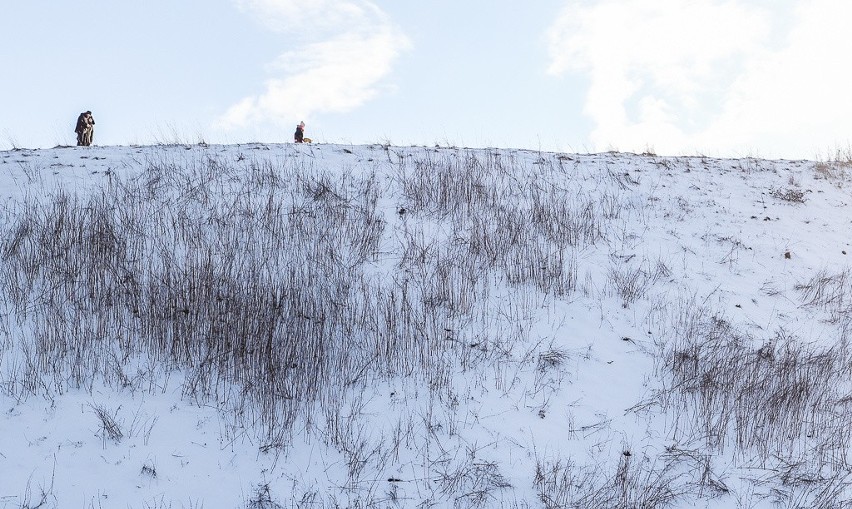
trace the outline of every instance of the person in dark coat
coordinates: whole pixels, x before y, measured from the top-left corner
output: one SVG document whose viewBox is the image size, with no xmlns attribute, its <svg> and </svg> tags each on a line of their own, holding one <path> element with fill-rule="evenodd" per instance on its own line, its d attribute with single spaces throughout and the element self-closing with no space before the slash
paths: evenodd
<svg viewBox="0 0 852 509">
<path fill-rule="evenodd" d="M 80 114 L 78 117 L 75 129 L 75 133 L 77 134 L 77 146 L 91 146 L 93 135 L 93 127 L 95 123 L 91 111 L 87 111 Z"/>
<path fill-rule="evenodd" d="M 303 143 L 304 139 L 304 132 L 305 124 L 303 121 L 297 125 L 296 130 L 294 134 L 294 139 L 295 143 Z"/>
<path fill-rule="evenodd" d="M 77 135 L 77 146 L 84 146 L 84 134 L 87 124 L 86 116 L 88 112 L 82 112 L 78 117 L 76 124 L 75 131 Z"/>
</svg>

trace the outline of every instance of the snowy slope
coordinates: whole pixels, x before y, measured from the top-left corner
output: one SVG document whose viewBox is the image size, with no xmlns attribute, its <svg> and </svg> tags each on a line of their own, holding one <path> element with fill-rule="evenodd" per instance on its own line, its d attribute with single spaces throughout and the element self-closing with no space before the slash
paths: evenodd
<svg viewBox="0 0 852 509">
<path fill-rule="evenodd" d="M 0 507 L 94 507 L 842 507 L 852 504 L 849 469 L 847 334 L 852 294 L 848 167 L 841 162 L 777 161 L 621 154 L 561 154 L 516 150 L 374 146 L 258 145 L 57 148 L 0 152 L 4 309 L 0 326 Z M 282 272 L 305 270 L 304 291 L 323 298 L 301 316 L 278 316 L 269 338 L 286 337 L 286 327 L 308 322 L 328 363 L 295 358 L 280 389 L 263 392 L 248 375 L 214 375 L 193 365 L 193 353 L 157 350 L 124 293 L 100 310 L 102 287 L 75 287 L 84 276 L 125 289 L 128 278 L 101 279 L 84 269 L 67 281 L 54 274 L 66 270 L 39 254 L 54 236 L 92 243 L 93 211 L 135 231 L 109 230 L 133 256 L 121 262 L 142 293 L 156 292 L 158 271 L 207 267 L 217 291 L 254 295 L 243 306 L 265 306 L 264 281 L 280 310 Z M 77 366 L 101 366 L 78 374 L 61 345 L 64 329 L 85 347 Z M 150 311 L 165 322 L 169 340 L 178 341 L 177 316 Z M 182 333 L 203 339 L 203 315 Z M 65 210 L 81 230 L 50 219 Z M 285 390 L 303 382 L 314 394 Z M 300 238 L 295 222 L 315 237 Z M 240 285 L 241 274 L 262 288 Z M 219 318 L 238 320 L 230 309 Z"/>
</svg>

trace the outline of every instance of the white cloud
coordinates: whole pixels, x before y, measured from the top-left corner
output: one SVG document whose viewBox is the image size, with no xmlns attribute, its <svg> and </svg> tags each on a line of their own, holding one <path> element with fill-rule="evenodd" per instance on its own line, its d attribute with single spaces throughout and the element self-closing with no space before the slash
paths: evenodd
<svg viewBox="0 0 852 509">
<path fill-rule="evenodd" d="M 847 144 L 852 130 L 852 103 L 848 99 L 852 85 L 852 74 L 845 68 L 848 57 L 852 52 L 852 39 L 848 34 L 848 20 L 852 18 L 852 2 L 824 0 L 799 2 L 795 12 L 796 23 L 788 33 L 786 45 L 779 50 L 764 53 L 753 59 L 752 65 L 731 87 L 725 109 L 718 119 L 711 134 L 720 137 L 726 133 L 741 137 L 756 137 L 760 134 L 777 141 L 778 145 L 799 146 L 803 156 L 813 155 L 813 151 L 836 144 Z"/>
<path fill-rule="evenodd" d="M 298 34 L 305 42 L 299 49 L 283 53 L 267 67 L 273 76 L 265 83 L 265 92 L 239 100 L 219 119 L 218 126 L 224 129 L 231 129 L 264 122 L 280 123 L 297 121 L 322 112 L 346 112 L 358 107 L 379 94 L 381 80 L 391 72 L 393 61 L 410 46 L 408 40 L 381 10 L 369 1 L 320 0 L 309 2 L 297 2 L 290 0 L 236 0 L 239 7 L 257 17 L 268 29 Z"/>
<path fill-rule="evenodd" d="M 600 149 L 612 146 L 627 150 L 639 150 L 649 145 L 661 152 L 717 151 L 726 152 L 763 150 L 787 156 L 795 150 L 797 156 L 811 155 L 819 145 L 843 142 L 836 138 L 849 135 L 852 102 L 845 101 L 852 79 L 842 66 L 852 47 L 843 22 L 852 16 L 852 3 L 841 0 L 800 0 L 783 5 L 755 0 L 655 0 L 603 0 L 591 2 L 570 2 L 550 30 L 551 73 L 579 72 L 588 75 L 589 87 L 584 110 L 596 124 L 590 140 Z"/>
</svg>

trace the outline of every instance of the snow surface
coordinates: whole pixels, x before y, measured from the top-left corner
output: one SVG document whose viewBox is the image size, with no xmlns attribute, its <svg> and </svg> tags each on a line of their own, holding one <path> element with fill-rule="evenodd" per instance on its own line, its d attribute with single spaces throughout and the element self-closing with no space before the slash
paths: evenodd
<svg viewBox="0 0 852 509">
<path fill-rule="evenodd" d="M 669 340 L 670 322 L 659 310 L 690 301 L 714 310 L 760 342 L 782 330 L 807 342 L 831 344 L 840 332 L 821 312 L 805 305 L 796 287 L 825 269 L 837 274 L 848 269 L 850 247 L 849 180 L 840 167 L 831 175 L 821 163 L 622 154 L 558 154 L 519 150 L 323 145 L 257 145 L 222 146 L 74 147 L 0 152 L 0 197 L 9 211 L 26 199 L 47 200 L 60 189 L 84 195 L 117 179 L 132 179 L 144 173 L 150 160 L 191 161 L 213 156 L 236 165 L 245 160 L 298 160 L 323 171 L 374 172 L 386 182 L 379 206 L 387 223 L 378 272 L 392 273 L 402 254 L 394 240 L 403 226 L 401 193 L 391 176 L 398 158 L 503 157 L 527 173 L 553 164 L 563 169 L 546 177 L 591 196 L 609 196 L 622 211 L 618 231 L 575 252 L 580 289 L 566 296 L 548 295 L 532 287 L 494 290 L 489 296 L 491 313 L 507 314 L 507 303 L 524 308 L 515 312 L 533 357 L 549 350 L 566 354 L 558 368 L 545 373 L 516 350 L 499 369 L 473 370 L 452 380 L 455 405 L 435 402 L 426 389 L 403 377 L 375 382 L 340 405 L 348 412 L 347 426 L 369 448 L 403 428 L 402 447 L 382 460 L 370 460 L 354 479 L 345 453 L 305 422 L 294 426 L 289 447 L 270 450 L 254 430 L 236 423 L 225 411 L 182 397 L 179 372 L 151 391 L 96 386 L 17 400 L 0 391 L 0 508 L 41 507 L 332 507 L 415 507 L 427 500 L 435 507 L 545 507 L 534 487 L 536 462 L 559 460 L 609 469 L 625 453 L 655 459 L 671 444 L 671 414 L 627 410 L 652 397 L 661 384 L 657 364 L 661 344 Z M 714 455 L 714 470 L 730 491 L 678 499 L 672 507 L 775 507 L 772 492 L 781 482 L 748 482 L 747 462 L 724 452 Z M 494 488 L 480 505 L 467 495 L 480 482 L 460 474 L 458 484 L 435 489 L 437 466 L 424 464 L 423 457 L 432 458 L 450 473 L 475 463 L 484 476 L 493 463 L 509 486 Z M 643 293 L 627 304 L 612 287 L 612 274 L 624 268 L 645 268 L 656 275 Z M 107 438 L 95 407 L 112 410 L 125 435 L 119 441 Z M 407 227 L 421 220 L 426 234 L 452 237 L 435 218 L 407 217 Z M 801 191 L 801 200 L 782 199 L 782 191 Z"/>
</svg>

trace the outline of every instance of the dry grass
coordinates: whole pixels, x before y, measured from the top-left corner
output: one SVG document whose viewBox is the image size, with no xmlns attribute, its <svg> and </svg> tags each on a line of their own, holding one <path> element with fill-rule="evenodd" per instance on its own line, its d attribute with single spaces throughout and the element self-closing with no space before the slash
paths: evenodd
<svg viewBox="0 0 852 509">
<path fill-rule="evenodd" d="M 672 272 L 665 261 L 613 254 L 632 241 L 627 222 L 644 220 L 645 202 L 630 194 L 644 176 L 612 167 L 592 173 L 577 173 L 571 158 L 548 155 L 523 160 L 494 151 L 422 150 L 413 155 L 389 146 L 379 147 L 386 174 L 314 168 L 307 158 L 221 160 L 211 156 L 177 158 L 168 152 L 146 162 L 144 172 L 83 194 L 60 189 L 46 199 L 29 198 L 4 208 L 0 244 L 0 293 L 5 311 L 0 318 L 0 392 L 19 401 L 36 396 L 54 398 L 71 389 L 89 390 L 100 382 L 125 391 L 160 391 L 171 374 L 179 373 L 185 398 L 221 409 L 224 434 L 255 433 L 261 453 L 286 454 L 295 423 L 337 452 L 343 472 L 335 493 L 320 493 L 308 485 L 287 492 L 263 482 L 246 499 L 246 507 L 404 507 L 406 485 L 422 507 L 532 507 L 536 502 L 514 498 L 517 490 L 531 490 L 546 508 L 665 508 L 727 495 L 729 487 L 714 469 L 714 459 L 725 454 L 741 463 L 757 460 L 781 507 L 842 507 L 849 504 L 849 382 L 852 363 L 845 336 L 823 348 L 780 330 L 765 338 L 751 337 L 721 315 L 689 301 L 660 323 L 665 333 L 658 346 L 656 380 L 662 388 L 639 406 L 667 424 L 656 432 L 666 444 L 658 453 L 629 451 L 586 465 L 571 459 L 538 459 L 525 487 L 509 480 L 523 477 L 459 436 L 463 405 L 474 388 L 524 400 L 544 418 L 549 398 L 564 387 L 577 356 L 562 345 L 531 336 L 534 309 L 579 298 L 617 298 L 623 309 L 640 312 Z M 848 330 L 850 304 L 848 274 L 823 272 L 797 286 L 804 306 L 824 313 L 842 330 Z M 416 386 L 422 403 L 383 428 L 365 419 L 368 387 L 401 380 Z M 156 418 L 122 419 L 118 410 L 92 405 L 104 442 L 151 434 Z M 407 453 L 420 470 L 415 478 L 375 478 Z M 804 196 L 795 186 L 772 193 L 779 200 L 803 204 Z M 603 268 L 586 264 L 583 255 L 596 249 L 610 257 Z M 52 500 L 47 488 L 41 497 L 26 496 L 28 506 Z M 838 179 L 841 163 L 817 170 Z M 157 479 L 156 465 L 145 463 L 141 475 Z M 151 507 L 169 507 L 163 499 Z"/>
</svg>

